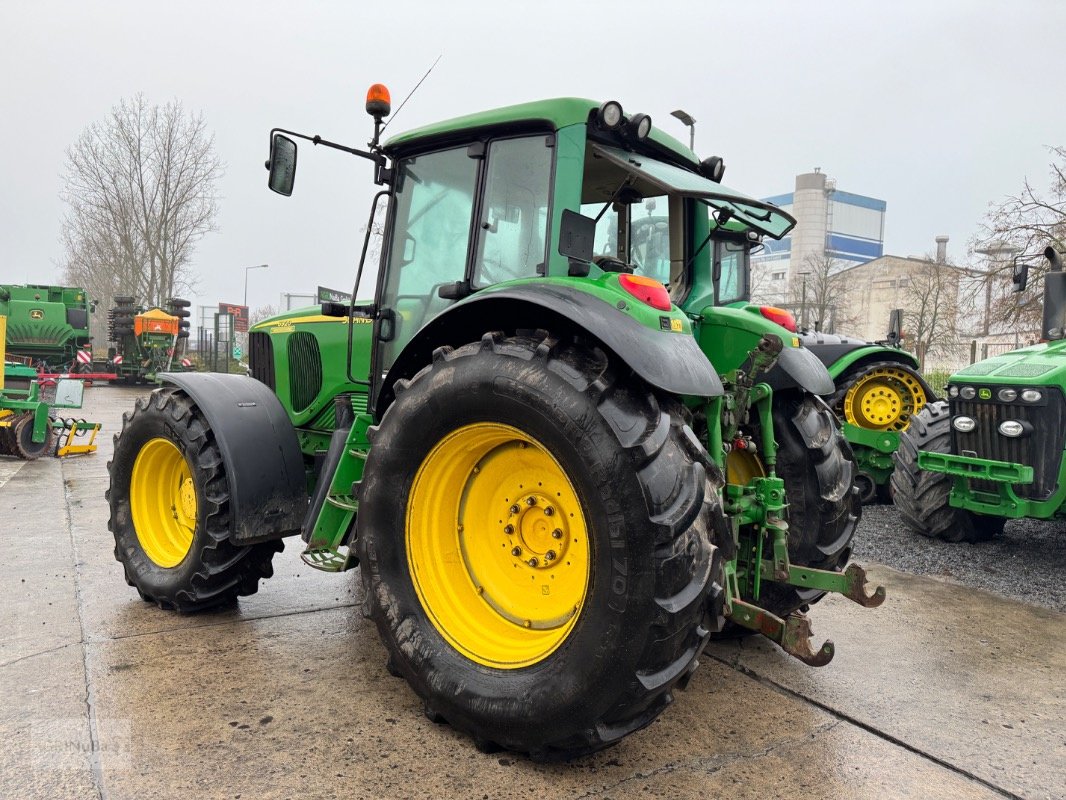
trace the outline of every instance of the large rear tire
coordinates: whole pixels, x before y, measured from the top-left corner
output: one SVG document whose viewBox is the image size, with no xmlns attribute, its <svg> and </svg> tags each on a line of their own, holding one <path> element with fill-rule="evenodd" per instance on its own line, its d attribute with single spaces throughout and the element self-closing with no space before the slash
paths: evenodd
<svg viewBox="0 0 1066 800">
<path fill-rule="evenodd" d="M 835 571 L 842 570 L 850 557 L 852 540 L 859 522 L 862 507 L 857 493 L 853 489 L 855 469 L 850 446 L 842 434 L 831 410 L 820 398 L 806 393 L 782 392 L 775 399 L 773 411 L 775 435 L 778 445 L 776 472 L 784 481 L 788 505 L 789 555 L 791 564 Z M 758 604 L 781 617 L 821 599 L 825 592 L 776 583 L 765 583 Z"/>
<path fill-rule="evenodd" d="M 976 542 L 987 541 L 1003 531 L 1005 518 L 977 514 L 950 505 L 950 496 L 955 478 L 944 473 L 924 471 L 918 467 L 918 455 L 920 451 L 950 453 L 950 413 L 947 401 L 939 401 L 928 405 L 915 417 L 907 430 L 901 434 L 900 446 L 894 456 L 895 467 L 891 481 L 895 505 L 905 523 L 917 534 L 950 542 Z"/>
<path fill-rule="evenodd" d="M 717 497 L 722 478 L 670 399 L 659 399 L 639 378 L 616 366 L 599 350 L 540 334 L 507 338 L 495 333 L 458 349 L 442 348 L 413 380 L 396 384 L 397 397 L 375 432 L 360 491 L 358 549 L 369 609 L 388 651 L 390 671 L 403 676 L 424 701 L 427 716 L 469 733 L 482 748 L 504 747 L 544 759 L 567 758 L 601 749 L 652 722 L 689 678 L 713 626 L 720 624 L 722 567 L 712 540 L 727 526 Z"/>
<path fill-rule="evenodd" d="M 108 463 L 111 484 L 106 494 L 110 507 L 109 528 L 116 539 L 115 557 L 123 565 L 127 582 L 136 588 L 142 599 L 183 612 L 204 610 L 257 592 L 260 579 L 272 577 L 272 556 L 284 548 L 281 540 L 246 546 L 235 545 L 229 540 L 233 529 L 227 470 L 209 424 L 192 399 L 179 389 L 163 388 L 137 400 L 133 413 L 124 415 L 121 433 L 116 435 L 113 460 Z"/>
</svg>

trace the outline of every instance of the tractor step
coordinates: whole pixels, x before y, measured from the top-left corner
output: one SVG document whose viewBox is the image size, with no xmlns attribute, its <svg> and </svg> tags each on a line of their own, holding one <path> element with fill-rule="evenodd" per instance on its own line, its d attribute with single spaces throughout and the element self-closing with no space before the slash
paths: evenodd
<svg viewBox="0 0 1066 800">
<path fill-rule="evenodd" d="M 326 547 L 320 548 L 307 548 L 301 555 L 302 561 L 309 566 L 321 571 L 335 573 L 354 568 L 358 565 L 358 560 L 352 552 L 346 548 L 339 547 L 335 549 Z"/>
</svg>

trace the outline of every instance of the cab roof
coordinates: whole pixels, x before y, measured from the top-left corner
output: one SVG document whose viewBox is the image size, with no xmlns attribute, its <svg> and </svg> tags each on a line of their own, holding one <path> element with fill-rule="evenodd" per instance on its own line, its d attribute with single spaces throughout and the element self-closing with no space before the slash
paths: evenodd
<svg viewBox="0 0 1066 800">
<path fill-rule="evenodd" d="M 543 123 L 556 130 L 573 125 L 586 123 L 601 103 L 587 98 L 562 97 L 535 101 L 478 112 L 426 125 L 390 138 L 384 145 L 386 152 L 405 150 L 424 141 L 453 135 L 459 132 L 487 128 L 504 127 L 526 123 Z M 649 137 L 655 143 L 694 165 L 699 161 L 695 153 L 676 139 L 657 128 L 653 127 Z"/>
</svg>

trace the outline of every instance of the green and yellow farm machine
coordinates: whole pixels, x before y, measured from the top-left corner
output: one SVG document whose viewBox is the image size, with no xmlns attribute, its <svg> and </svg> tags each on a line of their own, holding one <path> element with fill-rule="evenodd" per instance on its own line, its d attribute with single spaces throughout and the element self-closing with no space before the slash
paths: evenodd
<svg viewBox="0 0 1066 800">
<path fill-rule="evenodd" d="M 896 505 L 904 521 L 918 534 L 953 542 L 980 542 L 1002 532 L 1006 520 L 1020 518 L 1050 519 L 1066 517 L 1066 395 L 1066 276 L 1059 253 L 1050 245 L 1043 252 L 1050 266 L 1044 277 L 1044 301 L 1041 343 L 977 362 L 952 375 L 948 381 L 947 400 L 927 405 L 903 434 L 892 481 Z M 1024 263 L 1015 268 L 1015 289 L 1020 292 L 1026 285 L 1029 267 Z"/>
<path fill-rule="evenodd" d="M 0 456 L 13 456 L 27 460 L 33 460 L 51 452 L 58 456 L 95 452 L 96 448 L 95 439 L 101 425 L 81 419 L 52 416 L 54 409 L 75 409 L 81 407 L 84 384 L 79 380 L 61 380 L 54 384 L 55 394 L 47 401 L 43 395 L 37 369 L 22 363 L 6 362 L 6 335 L 8 320 L 7 314 L 0 314 Z"/>
<path fill-rule="evenodd" d="M 0 316 L 7 317 L 7 333 L 5 339 L 8 356 L 25 362 L 43 372 L 60 372 L 89 371 L 80 367 L 79 357 L 91 356 L 90 316 L 95 310 L 96 302 L 90 299 L 84 288 L 42 285 L 0 285 Z"/>
<path fill-rule="evenodd" d="M 137 403 L 116 439 L 108 496 L 117 557 L 141 597 L 164 608 L 193 612 L 254 593 L 288 536 L 302 535 L 304 562 L 328 572 L 360 567 L 368 614 L 382 636 L 390 671 L 405 678 L 423 700 L 427 716 L 465 731 L 484 749 L 504 747 L 545 759 L 571 757 L 603 748 L 650 723 L 687 683 L 710 636 L 723 631 L 761 633 L 809 665 L 828 663 L 833 644 L 813 645 L 807 608 L 829 591 L 869 607 L 881 604 L 885 590 L 868 591 L 864 570 L 848 561 L 861 506 L 855 491 L 853 454 L 825 400 L 836 388 L 822 362 L 765 307 L 720 305 L 723 257 L 736 242 L 783 237 L 795 223 L 787 213 L 721 185 L 722 159 L 703 159 L 618 103 L 565 98 L 496 109 L 428 126 L 378 144 L 388 93 L 375 84 L 366 101 L 376 129 L 367 151 L 277 128 L 270 133 L 269 188 L 292 194 L 298 138 L 370 161 L 377 186 L 352 297 L 358 299 L 371 229 L 383 204 L 385 241 L 373 298 L 289 312 L 253 326 L 249 342 L 251 375 L 163 374 L 164 385 Z M 635 211 L 653 200 L 665 222 L 666 252 L 648 253 L 634 234 Z"/>
</svg>

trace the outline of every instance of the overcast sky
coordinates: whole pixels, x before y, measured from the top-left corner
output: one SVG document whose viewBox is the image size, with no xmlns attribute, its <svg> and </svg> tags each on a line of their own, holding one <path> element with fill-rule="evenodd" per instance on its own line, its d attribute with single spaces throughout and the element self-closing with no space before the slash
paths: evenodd
<svg viewBox="0 0 1066 800">
<path fill-rule="evenodd" d="M 0 154 L 0 283 L 59 281 L 60 188 L 66 149 L 89 123 L 103 118 L 119 99 L 143 92 L 152 103 L 178 99 L 190 110 L 203 112 L 225 166 L 218 230 L 201 240 L 194 257 L 201 302 L 241 302 L 246 265 L 270 264 L 250 274 L 249 305 L 277 304 L 280 293 L 350 286 L 372 193 L 371 164 L 336 152 L 303 147 L 295 195 L 287 200 L 267 191 L 264 165 L 271 126 L 285 127 L 364 147 L 372 127 L 362 105 L 368 84 L 383 81 L 392 89 L 394 109 L 439 54 L 442 60 L 389 130 L 389 134 L 446 117 L 528 100 L 567 95 L 620 100 L 627 112 L 649 112 L 656 124 L 684 140 L 687 131 L 668 113 L 679 106 L 697 118 L 696 151 L 725 157 L 729 185 L 760 197 L 792 191 L 795 175 L 819 167 L 845 190 L 887 200 L 886 253 L 908 256 L 931 251 L 937 234 L 950 235 L 949 254 L 960 260 L 989 203 L 1019 189 L 1025 177 L 1046 188 L 1049 145 L 1066 144 L 1066 1 L 1035 0 L 995 3 L 966 0 L 798 2 L 579 2 L 291 2 L 23 2 L 0 0 Z"/>
</svg>

